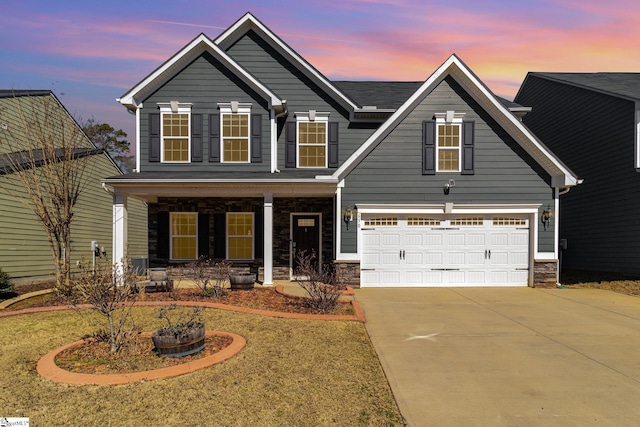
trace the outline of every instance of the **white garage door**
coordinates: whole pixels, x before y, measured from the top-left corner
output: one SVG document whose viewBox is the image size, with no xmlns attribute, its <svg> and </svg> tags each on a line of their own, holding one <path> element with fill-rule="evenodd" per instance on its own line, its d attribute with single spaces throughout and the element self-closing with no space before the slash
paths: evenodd
<svg viewBox="0 0 640 427">
<path fill-rule="evenodd" d="M 527 286 L 529 273 L 529 220 L 525 217 L 505 215 L 477 216 L 440 216 L 384 215 L 362 215 L 362 238 L 361 287 L 406 286 Z"/>
</svg>

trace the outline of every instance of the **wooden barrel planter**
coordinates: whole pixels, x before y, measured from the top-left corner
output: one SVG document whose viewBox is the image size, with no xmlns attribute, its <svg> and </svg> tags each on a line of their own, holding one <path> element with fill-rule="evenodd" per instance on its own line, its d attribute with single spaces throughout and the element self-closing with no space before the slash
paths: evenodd
<svg viewBox="0 0 640 427">
<path fill-rule="evenodd" d="M 253 289 L 255 284 L 256 275 L 252 273 L 233 273 L 229 276 L 230 286 L 231 290 L 244 290 Z"/>
<path fill-rule="evenodd" d="M 177 336 L 166 328 L 162 328 L 157 330 L 152 333 L 151 337 L 155 347 L 155 351 L 159 354 L 166 357 L 182 357 L 196 353 L 202 350 L 205 344 L 205 328 L 203 323 L 199 323 L 184 334 Z"/>
</svg>

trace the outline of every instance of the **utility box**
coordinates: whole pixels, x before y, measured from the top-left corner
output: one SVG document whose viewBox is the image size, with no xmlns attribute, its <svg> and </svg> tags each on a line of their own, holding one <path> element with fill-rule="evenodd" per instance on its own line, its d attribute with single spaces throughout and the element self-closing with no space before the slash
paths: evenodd
<svg viewBox="0 0 640 427">
<path fill-rule="evenodd" d="M 148 258 L 142 257 L 138 257 L 140 258 L 132 258 L 132 269 L 134 274 L 141 276 L 146 276 L 147 271 L 148 267 Z"/>
</svg>

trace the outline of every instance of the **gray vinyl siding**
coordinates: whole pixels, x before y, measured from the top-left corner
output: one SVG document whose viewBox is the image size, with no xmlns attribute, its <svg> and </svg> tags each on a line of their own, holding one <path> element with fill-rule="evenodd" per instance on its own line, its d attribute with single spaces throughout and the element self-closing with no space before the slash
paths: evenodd
<svg viewBox="0 0 640 427">
<path fill-rule="evenodd" d="M 516 102 L 534 108 L 523 120 L 584 182 L 560 198 L 560 238 L 568 240 L 568 249 L 562 253 L 563 269 L 611 272 L 640 274 L 640 175 L 634 170 L 634 146 L 635 106 L 633 102 L 593 91 L 529 75 L 519 93 Z"/>
<path fill-rule="evenodd" d="M 339 164 L 343 163 L 377 128 L 380 124 L 351 124 L 348 119 L 348 112 L 326 93 L 297 69 L 272 47 L 263 40 L 253 31 L 249 32 L 228 48 L 227 53 L 242 66 L 273 91 L 282 99 L 286 99 L 289 113 L 286 121 L 295 121 L 295 112 L 305 112 L 311 110 L 330 113 L 329 121 L 339 122 Z M 278 165 L 282 173 L 286 173 L 285 162 L 285 135 L 284 128 L 280 121 L 278 140 Z"/>
<path fill-rule="evenodd" d="M 149 172 L 163 171 L 167 172 L 186 171 L 229 171 L 233 170 L 252 171 L 270 171 L 270 112 L 267 108 L 267 101 L 229 71 L 209 53 L 204 53 L 186 67 L 154 93 L 144 100 L 140 123 L 141 140 L 140 151 L 141 171 Z M 184 164 L 149 162 L 149 113 L 159 113 L 157 102 L 166 103 L 174 99 L 182 103 L 193 103 L 191 114 L 203 114 L 203 161 Z M 228 103 L 235 100 L 241 103 L 252 103 L 251 114 L 262 114 L 262 163 L 234 164 L 209 162 L 208 136 L 209 132 L 208 114 L 219 114 L 218 103 Z"/>
<path fill-rule="evenodd" d="M 54 274 L 54 266 L 45 230 L 35 214 L 14 194 L 21 192 L 21 185 L 13 175 L 0 176 L 0 267 L 14 278 L 22 278 L 46 276 Z M 110 260 L 112 255 L 112 196 L 101 187 L 100 179 L 119 173 L 105 154 L 93 156 L 86 169 L 85 176 L 88 182 L 74 209 L 75 219 L 72 225 L 72 266 L 75 272 L 76 261 L 84 260 L 91 261 L 91 240 L 97 240 L 105 249 Z M 139 201 L 129 200 L 129 252 L 132 257 L 147 257 L 146 205 Z"/>
<path fill-rule="evenodd" d="M 505 133 L 495 122 L 451 77 L 447 77 L 347 176 L 342 194 L 343 207 L 348 205 L 385 203 L 422 204 L 443 204 L 450 201 L 456 204 L 541 204 L 543 209 L 549 204 L 553 205 L 553 191 L 549 184 L 550 179 L 510 136 Z M 422 175 L 422 122 L 433 118 L 434 113 L 447 111 L 466 112 L 464 120 L 475 120 L 475 175 L 465 175 L 439 172 L 434 175 Z M 348 232 L 342 223 L 342 252 L 356 252 L 356 228 L 351 226 Z M 552 226 L 545 230 L 539 230 L 539 252 L 553 252 L 554 231 Z M 456 185 L 447 196 L 443 191 L 444 184 L 454 178 Z"/>
</svg>

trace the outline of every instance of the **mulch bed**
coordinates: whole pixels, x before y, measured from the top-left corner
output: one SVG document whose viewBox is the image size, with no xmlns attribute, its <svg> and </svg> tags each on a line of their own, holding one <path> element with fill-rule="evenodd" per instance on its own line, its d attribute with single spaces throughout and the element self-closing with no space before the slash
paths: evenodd
<svg viewBox="0 0 640 427">
<path fill-rule="evenodd" d="M 127 348 L 116 354 L 111 354 L 109 344 L 105 342 L 88 339 L 82 345 L 70 348 L 58 354 L 55 360 L 57 366 L 70 372 L 88 374 L 119 374 L 146 371 L 184 364 L 215 354 L 230 345 L 233 341 L 229 336 L 214 336 L 205 338 L 205 346 L 203 350 L 195 354 L 177 358 L 159 356 L 153 350 L 153 343 L 150 337 L 139 336 L 132 340 Z"/>
<path fill-rule="evenodd" d="M 353 307 L 349 304 L 340 303 L 331 313 L 327 313 L 310 306 L 308 298 L 281 295 L 271 288 L 256 288 L 252 290 L 231 290 L 227 289 L 224 296 L 215 298 L 204 296 L 198 288 L 183 288 L 175 289 L 171 292 L 146 292 L 138 295 L 138 301 L 188 301 L 196 303 L 201 302 L 210 302 L 270 311 L 291 313 L 349 315 L 354 314 Z M 68 300 L 56 297 L 53 293 L 36 298 L 27 300 L 11 306 L 9 310 L 23 309 L 29 307 L 46 307 L 68 305 Z M 48 289 L 45 285 L 33 286 L 34 290 Z"/>
</svg>

